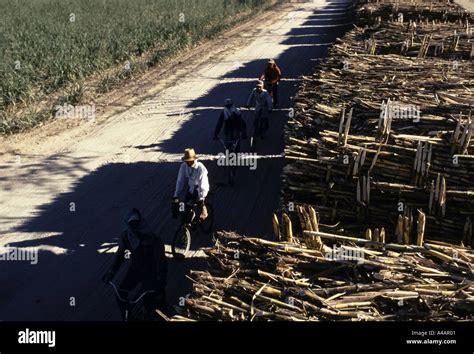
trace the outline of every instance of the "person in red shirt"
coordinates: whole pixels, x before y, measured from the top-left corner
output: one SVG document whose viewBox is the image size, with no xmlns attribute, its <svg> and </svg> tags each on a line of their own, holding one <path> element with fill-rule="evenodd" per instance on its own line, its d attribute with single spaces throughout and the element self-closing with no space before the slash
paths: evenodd
<svg viewBox="0 0 474 354">
<path fill-rule="evenodd" d="M 265 85 L 265 89 L 272 95 L 273 101 L 273 106 L 276 108 L 278 104 L 278 84 L 281 79 L 281 74 L 282 76 L 281 70 L 273 59 L 269 59 L 267 67 L 260 77 L 260 80 L 264 81 Z"/>
</svg>

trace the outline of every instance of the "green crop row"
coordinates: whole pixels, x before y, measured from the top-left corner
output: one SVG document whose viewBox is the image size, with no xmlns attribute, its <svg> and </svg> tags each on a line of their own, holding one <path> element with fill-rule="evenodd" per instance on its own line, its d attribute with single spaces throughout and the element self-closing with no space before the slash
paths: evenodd
<svg viewBox="0 0 474 354">
<path fill-rule="evenodd" d="M 95 73 L 124 63 L 145 53 L 152 53 L 149 64 L 161 62 L 164 57 L 195 44 L 199 40 L 211 37 L 231 23 L 240 13 L 252 11 L 268 4 L 271 0 L 33 0 L 0 0 L 0 120 L 11 116 L 11 111 L 20 103 L 26 104 L 90 76 Z M 14 124 L 4 124 L 0 121 L 0 134 L 11 132 L 11 129 L 1 129 L 5 126 L 18 126 Z M 106 90 L 108 83 L 104 82 L 102 90 Z M 114 78 L 106 78 L 113 83 Z"/>
</svg>

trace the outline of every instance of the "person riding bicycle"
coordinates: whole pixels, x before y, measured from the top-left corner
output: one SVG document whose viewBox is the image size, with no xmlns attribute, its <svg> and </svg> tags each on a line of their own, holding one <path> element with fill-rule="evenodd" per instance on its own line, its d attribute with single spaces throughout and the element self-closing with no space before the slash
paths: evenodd
<svg viewBox="0 0 474 354">
<path fill-rule="evenodd" d="M 120 235 L 119 240 L 119 247 L 112 265 L 109 271 L 103 276 L 102 280 L 107 284 L 113 279 L 123 263 L 125 259 L 130 259 L 131 262 L 126 274 L 119 287 L 119 293 L 122 298 L 127 298 L 128 293 L 134 289 L 137 285 L 141 284 L 144 291 L 155 291 L 144 296 L 143 300 L 145 311 L 145 320 L 151 320 L 157 318 L 155 312 L 157 308 L 166 314 L 167 310 L 166 297 L 166 286 L 168 265 L 163 242 L 150 228 L 138 209 L 134 208 L 125 216 L 126 228 Z M 126 305 L 117 296 L 117 301 L 120 307 L 123 319 L 125 317 Z"/>
<path fill-rule="evenodd" d="M 255 101 L 255 118 L 254 123 L 256 132 L 258 129 L 258 121 L 261 120 L 262 127 L 263 131 L 257 132 L 263 137 L 264 133 L 268 130 L 269 126 L 269 114 L 271 113 L 273 104 L 271 96 L 264 88 L 264 83 L 260 80 L 259 80 L 249 96 L 246 107 L 249 108 Z"/>
<path fill-rule="evenodd" d="M 282 74 L 281 70 L 273 59 L 269 59 L 267 67 L 260 77 L 260 80 L 264 81 L 265 85 L 270 84 L 267 86 L 271 85 L 271 89 L 265 87 L 273 97 L 273 106 L 276 108 L 278 105 L 278 85 L 281 79 Z"/>
<path fill-rule="evenodd" d="M 227 144 L 231 141 L 240 138 L 247 139 L 246 124 L 243 118 L 240 110 L 235 106 L 230 98 L 225 99 L 225 105 L 223 110 L 220 115 L 217 123 L 215 128 L 213 140 L 217 140 L 220 133 L 224 126 L 224 132 L 226 147 L 228 148 Z M 239 151 L 239 145 L 236 150 Z"/>
<path fill-rule="evenodd" d="M 182 160 L 184 161 L 180 167 L 177 179 L 173 202 L 175 204 L 184 198 L 185 202 L 193 201 L 197 202 L 199 209 L 199 216 L 201 220 L 205 220 L 208 216 L 205 200 L 209 192 L 210 186 L 208 176 L 208 172 L 204 164 L 199 161 L 194 149 L 190 148 L 185 150 Z"/>
</svg>

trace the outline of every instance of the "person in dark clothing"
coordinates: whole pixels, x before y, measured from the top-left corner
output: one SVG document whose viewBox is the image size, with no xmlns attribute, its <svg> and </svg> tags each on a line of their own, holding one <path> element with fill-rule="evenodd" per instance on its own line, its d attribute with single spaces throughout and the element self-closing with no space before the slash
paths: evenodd
<svg viewBox="0 0 474 354">
<path fill-rule="evenodd" d="M 278 86 L 282 76 L 281 70 L 273 59 L 269 59 L 268 62 L 267 67 L 260 77 L 260 80 L 264 81 L 265 85 L 265 89 L 269 91 L 272 96 L 273 100 L 273 107 L 277 109 L 278 103 Z"/>
<path fill-rule="evenodd" d="M 259 136 L 263 139 L 266 133 L 269 129 L 269 116 L 272 111 L 273 107 L 273 103 L 272 98 L 268 91 L 264 89 L 264 85 L 263 81 L 259 80 L 256 84 L 256 86 L 251 92 L 248 98 L 246 106 L 248 109 L 255 103 L 255 108 L 254 131 L 256 136 Z"/>
<path fill-rule="evenodd" d="M 227 145 L 227 143 L 238 138 L 247 139 L 246 125 L 241 112 L 233 103 L 231 99 L 225 99 L 225 104 L 224 108 L 219 117 L 214 133 L 214 140 L 217 140 L 220 133 L 223 126 L 224 128 L 225 141 Z"/>
<path fill-rule="evenodd" d="M 163 243 L 159 237 L 153 233 L 142 216 L 138 209 L 134 208 L 126 216 L 127 228 L 121 233 L 119 241 L 119 247 L 114 260 L 113 264 L 108 272 L 103 276 L 103 281 L 108 284 L 114 277 L 125 259 L 129 258 L 131 262 L 130 266 L 126 274 L 119 287 L 120 297 L 127 298 L 128 293 L 141 283 L 143 291 L 155 290 L 155 291 L 144 296 L 143 300 L 145 311 L 145 320 L 151 320 L 156 318 L 155 309 L 159 309 L 166 314 L 166 302 L 167 260 Z M 123 318 L 125 315 L 125 304 L 117 298 Z"/>
</svg>

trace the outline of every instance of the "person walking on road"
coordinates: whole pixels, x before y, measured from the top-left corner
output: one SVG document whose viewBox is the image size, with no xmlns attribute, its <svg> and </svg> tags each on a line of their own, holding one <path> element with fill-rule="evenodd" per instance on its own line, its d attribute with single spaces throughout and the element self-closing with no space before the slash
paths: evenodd
<svg viewBox="0 0 474 354">
<path fill-rule="evenodd" d="M 255 130 L 257 134 L 263 137 L 266 132 L 269 128 L 269 116 L 272 110 L 273 106 L 271 95 L 264 89 L 264 85 L 263 81 L 259 80 L 256 85 L 256 86 L 249 95 L 246 107 L 248 108 L 255 103 L 255 117 L 254 124 Z"/>
<path fill-rule="evenodd" d="M 155 234 L 152 231 L 138 209 L 134 208 L 125 216 L 126 228 L 120 235 L 119 240 L 119 247 L 112 266 L 102 279 L 107 284 L 111 282 L 126 258 L 131 260 L 130 266 L 126 274 L 119 287 L 119 293 L 122 298 L 127 298 L 129 293 L 138 285 L 142 285 L 144 291 L 155 291 L 145 295 L 143 301 L 145 312 L 145 320 L 151 320 L 156 319 L 155 309 L 160 309 L 163 313 L 167 314 L 166 292 L 167 274 L 168 268 L 164 245 L 160 238 Z M 125 319 L 126 306 L 117 296 L 117 301 L 121 310 L 122 318 Z"/>
<path fill-rule="evenodd" d="M 260 77 L 260 80 L 264 81 L 265 86 L 264 86 L 267 91 L 272 95 L 273 101 L 273 107 L 277 109 L 278 103 L 278 86 L 282 76 L 281 70 L 273 59 L 269 59 L 268 62 L 267 67 Z"/>
<path fill-rule="evenodd" d="M 175 192 L 174 195 L 174 203 L 177 203 L 184 196 L 185 202 L 192 201 L 196 201 L 200 209 L 199 214 L 201 220 L 205 220 L 208 215 L 207 209 L 205 205 L 205 199 L 209 192 L 210 186 L 208 176 L 208 172 L 204 164 L 199 161 L 194 149 L 190 148 L 185 150 L 182 160 L 184 161 L 180 167 L 177 179 Z"/>
</svg>

